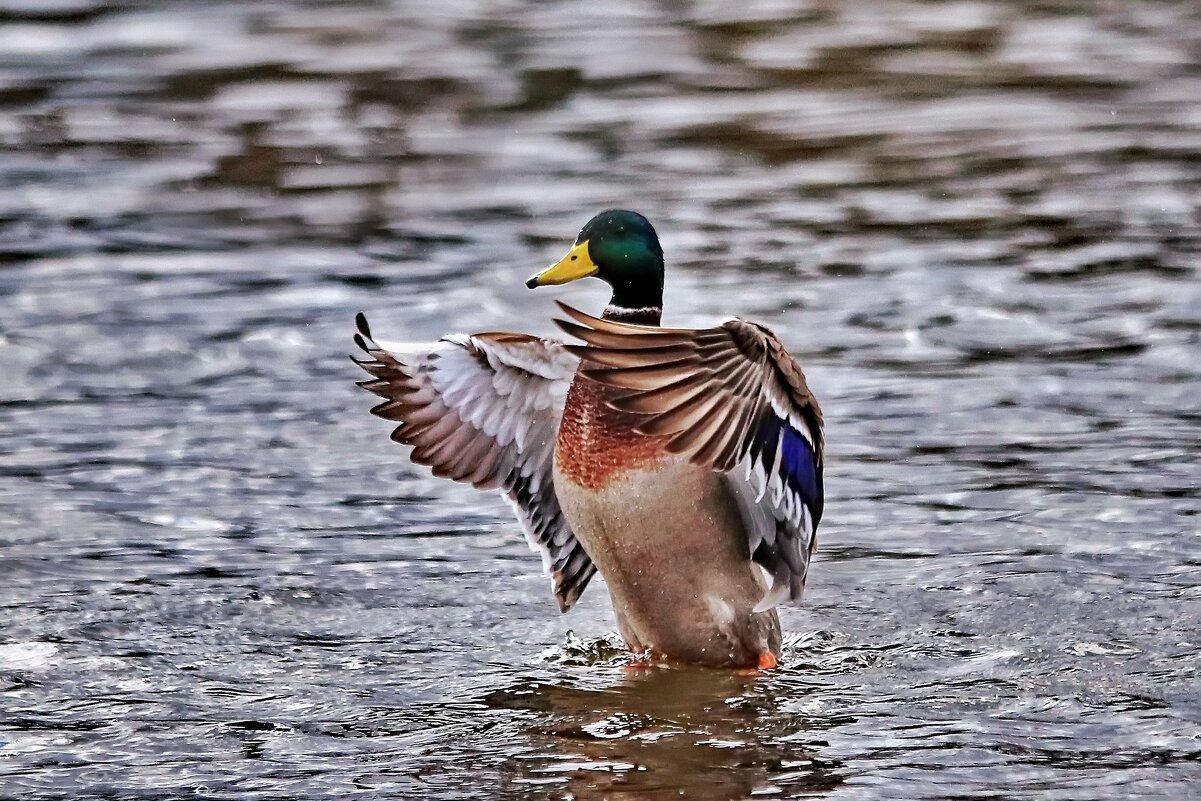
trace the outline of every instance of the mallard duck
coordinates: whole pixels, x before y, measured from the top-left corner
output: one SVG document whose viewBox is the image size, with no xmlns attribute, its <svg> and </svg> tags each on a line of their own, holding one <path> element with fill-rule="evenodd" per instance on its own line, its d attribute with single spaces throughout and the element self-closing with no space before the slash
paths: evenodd
<svg viewBox="0 0 1201 801">
<path fill-rule="evenodd" d="M 502 492 L 512 503 L 531 547 L 541 554 L 561 610 L 570 610 L 598 569 L 606 580 L 620 633 L 631 650 L 665 659 L 713 666 L 764 669 L 777 665 L 782 635 L 775 606 L 800 602 L 823 508 L 823 427 L 821 411 L 801 369 L 774 334 L 762 325 L 738 319 L 701 329 L 660 327 L 664 281 L 664 256 L 655 230 L 645 216 L 612 209 L 591 218 L 561 261 L 528 279 L 530 289 L 593 277 L 609 283 L 613 296 L 599 318 L 559 303 L 567 319 L 555 320 L 576 345 L 519 333 L 452 334 L 421 346 L 393 346 L 373 340 L 365 318 L 358 314 L 356 342 L 369 356 L 355 359 L 373 378 L 358 383 L 384 399 L 372 413 L 400 423 L 390 438 L 412 448 L 409 458 L 439 476 Z"/>
</svg>

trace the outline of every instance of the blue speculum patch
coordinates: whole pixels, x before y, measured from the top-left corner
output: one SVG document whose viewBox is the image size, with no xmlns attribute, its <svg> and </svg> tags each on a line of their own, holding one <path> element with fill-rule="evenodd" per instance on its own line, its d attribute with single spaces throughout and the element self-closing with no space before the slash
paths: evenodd
<svg viewBox="0 0 1201 801">
<path fill-rule="evenodd" d="M 751 451 L 759 450 L 762 454 L 762 463 L 769 468 L 774 463 L 777 442 L 781 443 L 782 450 L 779 469 L 788 486 L 799 494 L 809 509 L 815 526 L 820 520 L 823 507 L 823 491 L 814 450 L 802 434 L 773 414 L 766 414 L 761 422 L 758 434 L 759 445 Z"/>
</svg>

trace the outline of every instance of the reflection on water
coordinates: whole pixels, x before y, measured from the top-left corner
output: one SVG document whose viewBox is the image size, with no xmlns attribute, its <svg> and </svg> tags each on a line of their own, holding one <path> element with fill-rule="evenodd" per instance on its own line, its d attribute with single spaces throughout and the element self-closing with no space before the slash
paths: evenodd
<svg viewBox="0 0 1201 801">
<path fill-rule="evenodd" d="M 531 732 L 535 750 L 517 760 L 512 785 L 545 786 L 580 797 L 656 799 L 676 798 L 729 799 L 776 791 L 780 788 L 815 793 L 835 787 L 842 781 L 836 765 L 825 763 L 803 741 L 831 723 L 812 724 L 802 716 L 781 714 L 781 705 L 805 700 L 804 696 L 786 695 L 753 677 L 696 668 L 626 668 L 616 671 L 591 670 L 553 683 L 522 681 L 486 696 L 485 702 L 489 708 L 527 710 L 537 713 Z"/>
<path fill-rule="evenodd" d="M 0 0 L 0 649 L 0 796 L 16 798 L 465 798 L 691 798 L 1182 798 L 1201 782 L 1199 486 L 1201 361 L 1201 114 L 1201 19 L 1192 3 L 914 2 L 586 3 Z M 783 613 L 788 637 L 782 669 L 757 678 L 679 669 L 627 670 L 600 583 L 564 618 L 503 503 L 429 478 L 406 463 L 353 385 L 351 318 L 362 308 L 384 338 L 431 339 L 450 329 L 552 331 L 550 296 L 521 286 L 600 207 L 633 206 L 656 222 L 669 259 L 667 321 L 686 325 L 736 313 L 770 324 L 800 357 L 828 415 L 828 509 L 805 606 Z M 605 300 L 599 286 L 558 292 L 588 310 Z"/>
</svg>

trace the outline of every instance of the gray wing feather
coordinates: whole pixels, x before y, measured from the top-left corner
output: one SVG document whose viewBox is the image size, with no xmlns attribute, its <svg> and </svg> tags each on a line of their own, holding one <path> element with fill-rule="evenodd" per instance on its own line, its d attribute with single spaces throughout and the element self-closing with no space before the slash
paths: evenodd
<svg viewBox="0 0 1201 801">
<path fill-rule="evenodd" d="M 530 547 L 541 554 L 545 568 L 552 577 L 555 595 L 562 611 L 570 610 L 596 571 L 593 564 L 567 524 L 554 491 L 552 472 L 554 447 L 566 392 L 579 361 L 559 343 L 523 334 L 493 333 L 448 336 L 435 343 L 392 345 L 373 340 L 364 315 L 355 317 L 358 331 L 354 339 L 370 358 L 351 358 L 373 377 L 358 384 L 384 399 L 371 413 L 401 423 L 390 436 L 395 442 L 412 446 L 411 461 L 430 467 L 434 475 L 470 484 L 479 489 L 499 489 L 514 507 Z"/>
</svg>

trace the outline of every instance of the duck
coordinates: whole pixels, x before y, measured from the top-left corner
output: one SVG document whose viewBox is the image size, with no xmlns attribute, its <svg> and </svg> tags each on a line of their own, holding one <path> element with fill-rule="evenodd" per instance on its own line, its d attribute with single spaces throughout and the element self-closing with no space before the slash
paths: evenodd
<svg viewBox="0 0 1201 801">
<path fill-rule="evenodd" d="M 540 554 L 561 612 L 570 610 L 598 571 L 607 587 L 620 635 L 629 649 L 644 659 L 764 671 L 779 665 L 782 633 L 777 607 L 801 602 L 824 505 L 822 412 L 801 367 L 770 328 L 738 317 L 704 329 L 662 326 L 665 262 L 658 234 L 644 215 L 616 208 L 597 214 L 584 225 L 564 257 L 525 282 L 532 290 L 594 277 L 610 285 L 611 299 L 598 317 L 556 300 L 563 317 L 554 320 L 568 341 L 513 332 L 454 333 L 426 344 L 392 344 L 374 339 L 364 314 L 356 315 L 355 343 L 367 355 L 351 357 L 371 376 L 358 384 L 383 399 L 370 412 L 396 424 L 390 439 L 410 448 L 408 458 L 440 477 L 501 493 L 511 503 L 530 547 Z"/>
</svg>

